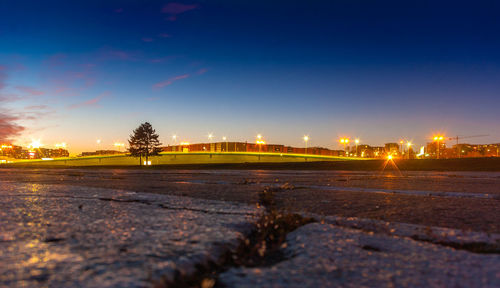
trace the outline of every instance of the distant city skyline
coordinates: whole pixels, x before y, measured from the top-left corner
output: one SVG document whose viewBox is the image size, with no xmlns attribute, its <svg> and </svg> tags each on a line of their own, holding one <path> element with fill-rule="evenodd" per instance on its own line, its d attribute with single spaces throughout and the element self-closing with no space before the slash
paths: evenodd
<svg viewBox="0 0 500 288">
<path fill-rule="evenodd" d="M 493 1 L 424 1 L 413 3 L 397 1 L 204 1 L 90 1 L 8 1 L 3 2 L 0 14 L 0 141 L 24 146 L 37 139 L 49 148 L 64 142 L 72 154 L 99 149 L 112 149 L 115 142 L 126 143 L 129 135 L 141 123 L 149 121 L 158 133 L 163 144 L 173 144 L 172 135 L 178 135 L 178 141 L 207 142 L 209 132 L 220 142 L 224 136 L 230 141 L 255 141 L 258 133 L 269 143 L 304 146 L 303 135 L 310 135 L 309 145 L 341 150 L 340 137 L 360 138 L 360 143 L 376 146 L 404 139 L 422 147 L 438 133 L 447 137 L 489 134 L 485 137 L 465 139 L 462 143 L 500 143 L 500 96 L 500 45 L 498 12 L 500 4 Z"/>
</svg>

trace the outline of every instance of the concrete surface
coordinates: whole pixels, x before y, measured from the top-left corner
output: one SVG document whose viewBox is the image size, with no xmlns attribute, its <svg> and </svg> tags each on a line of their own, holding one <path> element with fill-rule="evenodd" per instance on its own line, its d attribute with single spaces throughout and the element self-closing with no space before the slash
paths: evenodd
<svg viewBox="0 0 500 288">
<path fill-rule="evenodd" d="M 229 287 L 500 287 L 500 254 L 477 254 L 404 238 L 345 228 L 329 224 L 314 223 L 303 226 L 288 235 L 286 244 L 282 250 L 286 256 L 286 260 L 270 267 L 246 268 L 233 268 L 219 276 L 219 280 Z"/>
<path fill-rule="evenodd" d="M 249 205 L 155 194 L 129 192 L 117 190 L 59 185 L 47 185 L 0 182 L 0 287 L 140 287 L 149 286 L 162 277 L 171 280 L 177 271 L 182 274 L 194 273 L 195 265 L 217 260 L 225 252 L 236 247 L 239 238 L 248 233 L 251 228 L 250 222 L 260 213 L 258 209 Z"/>
<path fill-rule="evenodd" d="M 320 287 L 324 286 L 371 287 L 403 286 L 416 287 L 499 287 L 500 255 L 496 249 L 500 246 L 500 189 L 500 173 L 414 172 L 399 176 L 389 173 L 330 171 L 145 170 L 141 169 L 0 169 L 0 287 L 145 287 L 161 279 L 172 280 L 177 273 L 188 275 L 194 272 L 197 265 L 218 260 L 222 254 L 235 248 L 239 239 L 250 232 L 252 222 L 263 213 L 257 206 L 259 192 L 268 186 L 285 187 L 275 191 L 277 207 L 319 219 L 320 223 L 307 225 L 289 234 L 281 250 L 286 259 L 269 267 L 243 268 L 229 267 L 218 279 L 228 287 Z M 442 242 L 460 245 L 485 245 L 493 248 L 496 254 L 480 254 L 433 244 Z"/>
</svg>

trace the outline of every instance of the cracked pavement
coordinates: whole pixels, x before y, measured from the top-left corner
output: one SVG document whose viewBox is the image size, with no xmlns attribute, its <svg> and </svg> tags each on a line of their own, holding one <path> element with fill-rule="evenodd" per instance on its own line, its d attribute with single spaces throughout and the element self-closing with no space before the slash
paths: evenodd
<svg viewBox="0 0 500 288">
<path fill-rule="evenodd" d="M 220 257 L 229 250 L 235 249 L 243 235 L 248 234 L 252 227 L 250 223 L 261 213 L 259 209 L 242 204 L 173 196 L 74 186 L 7 183 L 0 181 L 0 286 L 21 287 L 47 286 L 52 287 L 144 287 L 161 280 L 172 281 L 176 273 L 183 275 L 193 274 L 196 264 L 204 264 L 210 261 L 217 262 Z"/>
<path fill-rule="evenodd" d="M 500 287 L 500 254 L 476 254 L 400 237 L 365 232 L 324 223 L 312 223 L 299 228 L 287 235 L 286 247 L 281 249 L 287 259 L 269 267 L 233 268 L 220 275 L 219 279 L 222 283 L 231 287 Z"/>
<path fill-rule="evenodd" d="M 0 174 L 0 287 L 148 287 L 158 283 L 170 283 L 178 276 L 188 277 L 210 262 L 221 265 L 216 284 L 228 287 L 358 287 L 365 286 L 452 287 L 500 287 L 500 172 L 409 172 L 402 176 L 365 172 L 325 171 L 247 171 L 225 170 L 183 171 L 100 169 L 1 169 Z M 265 213 L 257 204 L 259 191 L 268 186 L 275 187 L 276 207 L 316 219 L 320 222 L 305 225 L 290 233 L 279 250 L 284 257 L 280 262 L 264 267 L 225 267 L 221 260 L 226 253 L 234 251 L 241 240 L 251 233 L 255 221 Z M 481 253 L 473 253 L 477 247 Z"/>
</svg>

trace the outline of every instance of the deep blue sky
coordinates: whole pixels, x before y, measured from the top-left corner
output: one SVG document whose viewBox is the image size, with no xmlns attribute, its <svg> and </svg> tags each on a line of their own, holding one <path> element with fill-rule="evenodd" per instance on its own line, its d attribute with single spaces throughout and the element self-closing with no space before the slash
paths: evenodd
<svg viewBox="0 0 500 288">
<path fill-rule="evenodd" d="M 3 0 L 0 9 L 0 128 L 0 138 L 10 138 L 21 145 L 38 138 L 48 146 L 65 140 L 73 152 L 96 149 L 96 139 L 102 139 L 102 149 L 117 141 L 125 142 L 131 130 L 144 121 L 151 121 L 165 144 L 172 143 L 171 134 L 178 134 L 180 139 L 193 142 L 206 141 L 210 131 L 218 139 L 226 135 L 230 140 L 253 141 L 259 132 L 270 142 L 301 146 L 302 136 L 308 134 L 312 140 L 309 145 L 337 148 L 339 136 L 359 137 L 361 142 L 376 145 L 405 138 L 421 145 L 436 132 L 452 135 L 491 134 L 469 142 L 500 142 L 500 96 L 500 4 L 496 1 L 179 1 L 41 1 Z"/>
</svg>

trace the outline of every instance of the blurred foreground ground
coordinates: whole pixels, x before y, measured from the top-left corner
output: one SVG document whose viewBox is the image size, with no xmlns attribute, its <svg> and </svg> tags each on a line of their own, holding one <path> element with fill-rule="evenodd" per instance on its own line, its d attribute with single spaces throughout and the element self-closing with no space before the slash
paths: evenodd
<svg viewBox="0 0 500 288">
<path fill-rule="evenodd" d="M 277 208 L 315 218 L 318 222 L 301 227 L 288 235 L 280 250 L 284 258 L 263 267 L 227 267 L 219 274 L 217 283 L 229 287 L 293 286 L 297 287 L 340 286 L 420 286 L 499 287 L 500 281 L 500 172 L 411 172 L 234 170 L 74 169 L 8 169 L 0 169 L 1 206 L 0 211 L 0 286 L 138 286 L 175 279 L 176 275 L 189 275 L 208 262 L 216 262 L 225 253 L 233 253 L 238 242 L 248 236 L 257 218 L 264 213 L 259 204 L 259 193 L 266 189 L 273 189 Z"/>
<path fill-rule="evenodd" d="M 254 205 L 258 202 L 258 194 L 266 186 L 285 187 L 276 193 L 277 206 L 296 212 L 308 212 L 326 215 L 366 218 L 388 221 L 454 228 L 495 233 L 500 233 L 500 172 L 407 172 L 327 171 L 223 170 L 154 170 L 132 169 L 0 169 L 0 180 L 44 184 L 58 184 L 115 189 L 173 195 L 215 200 L 241 202 Z"/>
</svg>

